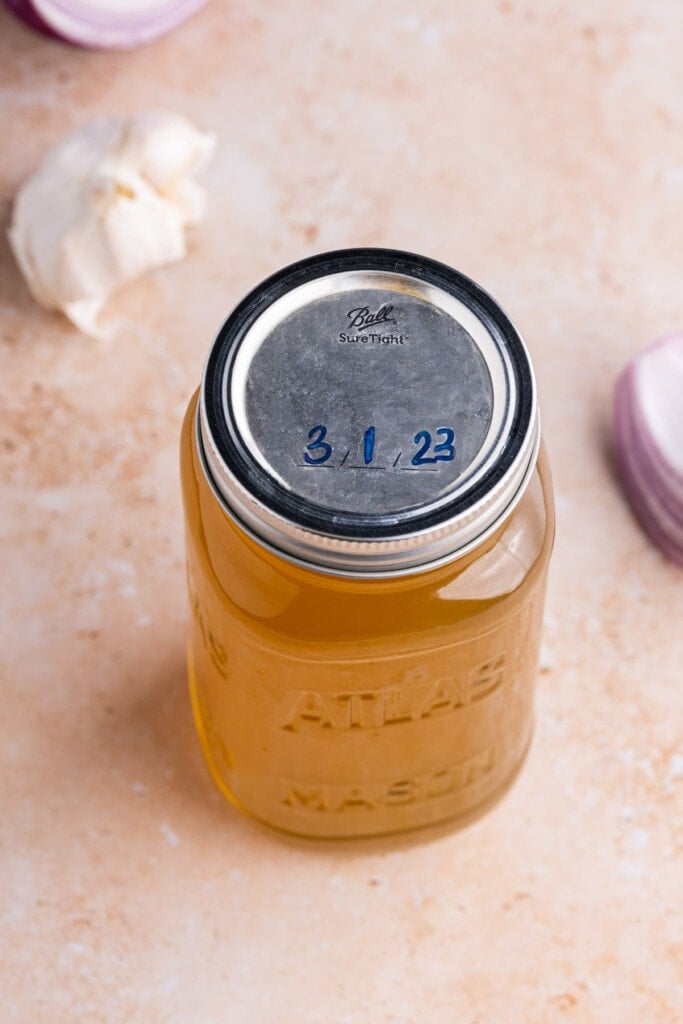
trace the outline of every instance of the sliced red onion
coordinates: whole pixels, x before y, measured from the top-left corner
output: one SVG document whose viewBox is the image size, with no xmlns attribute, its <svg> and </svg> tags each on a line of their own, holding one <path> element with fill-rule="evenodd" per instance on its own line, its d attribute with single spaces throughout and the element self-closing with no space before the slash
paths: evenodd
<svg viewBox="0 0 683 1024">
<path fill-rule="evenodd" d="M 30 27 L 47 35 L 58 38 L 54 32 L 49 27 L 38 15 L 31 0 L 4 0 L 6 7 L 13 12 Z"/>
<path fill-rule="evenodd" d="M 170 31 L 205 4 L 207 0 L 5 0 L 5 5 L 33 28 L 76 45 L 90 48 L 113 49 L 128 49 L 149 42 Z"/>
<path fill-rule="evenodd" d="M 626 492 L 636 513 L 647 532 L 669 558 L 683 567 L 683 335 L 673 335 L 660 340 L 644 351 L 629 364 L 618 378 L 615 389 L 614 428 L 617 460 Z"/>
</svg>

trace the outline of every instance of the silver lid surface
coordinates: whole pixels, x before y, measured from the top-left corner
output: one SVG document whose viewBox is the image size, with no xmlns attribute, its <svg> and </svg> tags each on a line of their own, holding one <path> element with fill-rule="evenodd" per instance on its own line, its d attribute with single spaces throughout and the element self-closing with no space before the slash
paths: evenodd
<svg viewBox="0 0 683 1024">
<path fill-rule="evenodd" d="M 363 249 L 324 254 L 286 268 L 251 293 L 228 318 L 211 349 L 203 377 L 198 422 L 198 446 L 218 498 L 245 530 L 281 555 L 319 571 L 351 576 L 388 576 L 424 570 L 462 554 L 499 526 L 520 498 L 535 463 L 539 433 L 534 380 L 528 356 L 518 333 L 498 305 L 473 282 L 440 263 L 393 250 Z"/>
</svg>

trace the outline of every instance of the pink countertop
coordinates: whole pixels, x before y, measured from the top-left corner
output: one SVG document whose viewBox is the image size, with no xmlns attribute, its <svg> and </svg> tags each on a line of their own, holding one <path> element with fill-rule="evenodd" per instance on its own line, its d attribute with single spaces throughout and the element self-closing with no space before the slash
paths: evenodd
<svg viewBox="0 0 683 1024">
<path fill-rule="evenodd" d="M 93 342 L 32 302 L 4 242 L 0 247 L 1 718 L 0 1000 L 5 1024 L 540 1024 L 557 1021 L 673 1024 L 683 1017 L 682 719 L 683 575 L 660 556 L 637 526 L 616 483 L 609 439 L 611 381 L 624 362 L 650 339 L 683 326 L 681 224 L 683 217 L 683 25 L 679 0 L 563 3 L 334 2 L 217 0 L 169 39 L 131 54 L 86 54 L 33 35 L 0 13 L 0 185 L 4 231 L 14 191 L 52 142 L 93 115 L 163 107 L 180 111 L 219 136 L 217 157 L 205 176 L 211 216 L 192 236 L 190 258 L 129 288 L 107 307 L 117 338 Z M 236 300 L 267 273 L 307 253 L 350 244 L 389 245 L 423 252 L 457 266 L 490 289 L 520 326 L 534 357 L 557 491 L 558 535 L 551 575 L 534 745 L 518 782 L 497 809 L 464 830 L 401 843 L 317 846 L 283 839 L 239 816 L 213 791 L 189 717 L 184 660 L 186 606 L 176 445 L 181 418 L 216 327 Z"/>
</svg>

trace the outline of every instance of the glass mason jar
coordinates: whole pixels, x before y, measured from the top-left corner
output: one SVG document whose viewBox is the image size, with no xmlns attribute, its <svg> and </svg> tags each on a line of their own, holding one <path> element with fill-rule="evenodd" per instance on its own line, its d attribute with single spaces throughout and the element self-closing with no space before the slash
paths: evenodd
<svg viewBox="0 0 683 1024">
<path fill-rule="evenodd" d="M 527 352 L 515 328 L 497 304 L 473 282 L 441 263 L 393 250 L 357 249 L 315 256 L 275 274 L 244 299 L 224 324 L 210 352 L 200 388 L 190 402 L 182 431 L 181 456 L 190 601 L 189 677 L 196 725 L 213 779 L 226 797 L 257 819 L 290 833 L 320 837 L 380 835 L 470 816 L 495 800 L 515 777 L 529 745 L 546 576 L 554 524 L 550 474 L 540 443 L 535 383 Z"/>
</svg>

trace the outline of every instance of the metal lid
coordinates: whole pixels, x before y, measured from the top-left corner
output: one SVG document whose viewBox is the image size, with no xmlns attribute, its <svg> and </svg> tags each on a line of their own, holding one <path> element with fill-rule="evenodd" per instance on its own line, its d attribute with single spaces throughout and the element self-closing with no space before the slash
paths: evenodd
<svg viewBox="0 0 683 1024">
<path fill-rule="evenodd" d="M 207 474 L 226 510 L 256 539 L 285 557 L 335 575 L 386 576 L 425 570 L 464 553 L 502 523 L 521 496 L 535 464 L 539 438 L 536 391 L 530 362 L 521 338 L 501 308 L 473 282 L 447 266 L 418 256 L 386 249 L 350 249 L 312 257 L 282 270 L 250 293 L 226 320 L 209 354 L 202 382 L 197 440 Z"/>
</svg>

